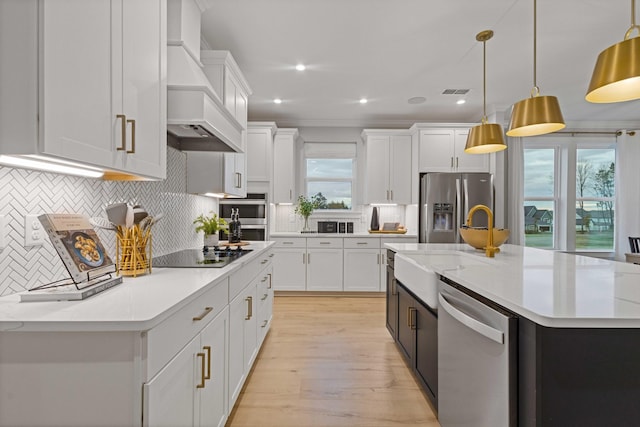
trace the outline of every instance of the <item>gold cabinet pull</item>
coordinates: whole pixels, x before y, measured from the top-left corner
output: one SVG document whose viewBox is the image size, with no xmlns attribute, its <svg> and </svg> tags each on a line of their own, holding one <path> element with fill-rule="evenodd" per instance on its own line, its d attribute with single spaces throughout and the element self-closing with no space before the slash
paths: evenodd
<svg viewBox="0 0 640 427">
<path fill-rule="evenodd" d="M 126 150 L 126 136 L 127 120 L 125 115 L 119 114 L 115 116 L 121 120 L 121 146 L 116 149 L 120 151 Z"/>
<path fill-rule="evenodd" d="M 271 289 L 272 287 L 272 274 L 270 273 L 268 273 L 269 281 L 268 289 Z"/>
<path fill-rule="evenodd" d="M 261 281 L 261 283 L 263 283 L 268 280 L 268 275 L 265 275 Z"/>
<path fill-rule="evenodd" d="M 199 316 L 195 317 L 193 317 L 193 321 L 200 321 L 210 313 L 213 309 L 213 307 L 205 307 L 205 311 Z"/>
<path fill-rule="evenodd" d="M 268 320 L 264 320 L 262 326 L 261 326 L 262 328 L 266 327 L 267 323 L 268 325 Z"/>
<path fill-rule="evenodd" d="M 270 258 L 271 258 L 276 254 L 272 253 L 267 256 Z"/>
<path fill-rule="evenodd" d="M 196 354 L 198 358 L 201 358 L 201 382 L 195 387 L 200 388 L 204 388 L 205 386 L 205 354 L 200 352 Z"/>
<path fill-rule="evenodd" d="M 211 379 L 211 350 L 212 350 L 211 346 L 203 346 L 203 348 L 207 353 L 207 372 L 205 376 L 204 377 L 205 381 Z"/>
<path fill-rule="evenodd" d="M 392 201 L 394 197 L 393 194 L 393 190 L 390 190 L 390 200 Z"/>
<path fill-rule="evenodd" d="M 268 263 L 268 259 L 265 259 L 261 261 L 262 266 L 263 265 L 267 263 Z"/>
<path fill-rule="evenodd" d="M 131 154 L 135 153 L 135 137 L 136 133 L 135 124 L 135 120 L 131 119 L 127 119 L 126 122 L 131 124 L 131 150 L 127 150 L 126 153 Z"/>
<path fill-rule="evenodd" d="M 236 188 L 240 188 L 242 187 L 241 182 L 242 184 L 242 177 L 241 173 L 237 172 L 235 172 L 236 180 Z"/>
<path fill-rule="evenodd" d="M 397 295 L 397 291 L 396 284 L 397 283 L 395 278 L 393 278 L 391 284 L 391 294 L 393 295 Z"/>
<path fill-rule="evenodd" d="M 252 296 L 248 296 L 245 300 L 246 300 L 248 304 L 247 309 L 247 315 L 245 318 L 245 320 L 250 320 L 252 316 Z"/>
<path fill-rule="evenodd" d="M 413 323 L 413 319 L 412 312 L 414 312 L 417 310 L 413 307 L 408 307 L 408 325 L 410 328 L 410 329 L 414 330 L 416 329 L 416 325 Z"/>
<path fill-rule="evenodd" d="M 268 293 L 265 293 L 263 297 L 262 296 L 261 301 L 263 301 L 267 299 L 268 297 Z"/>
</svg>

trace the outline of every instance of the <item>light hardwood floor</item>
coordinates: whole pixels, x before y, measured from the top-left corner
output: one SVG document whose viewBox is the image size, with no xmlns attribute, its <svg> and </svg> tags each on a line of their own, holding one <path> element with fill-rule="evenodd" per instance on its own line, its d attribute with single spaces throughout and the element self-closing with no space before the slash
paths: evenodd
<svg viewBox="0 0 640 427">
<path fill-rule="evenodd" d="M 343 426 L 380 427 L 418 425 L 428 427 L 439 426 L 431 408 L 403 360 L 385 326 L 385 298 L 304 296 L 300 297 L 276 296 L 274 302 L 274 314 L 271 328 L 249 378 L 227 423 L 227 427 L 322 427 Z"/>
</svg>

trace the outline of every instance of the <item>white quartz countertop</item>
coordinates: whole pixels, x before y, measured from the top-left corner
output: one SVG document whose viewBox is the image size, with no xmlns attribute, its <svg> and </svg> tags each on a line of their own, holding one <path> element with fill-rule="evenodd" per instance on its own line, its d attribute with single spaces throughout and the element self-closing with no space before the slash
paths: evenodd
<svg viewBox="0 0 640 427">
<path fill-rule="evenodd" d="M 397 252 L 397 257 L 409 252 L 415 253 L 441 251 L 451 251 L 451 263 L 443 262 L 444 257 L 438 257 L 440 265 L 432 265 L 433 270 L 470 290 L 479 294 L 521 316 L 548 327 L 607 328 L 640 328 L 640 265 L 606 260 L 551 251 L 512 245 L 503 245 L 500 252 L 493 258 L 485 257 L 484 252 L 475 250 L 466 244 L 420 244 L 390 243 L 385 246 Z M 477 257 L 477 261 L 465 266 L 454 261 L 461 258 L 455 254 Z"/>
<path fill-rule="evenodd" d="M 412 234 L 380 233 L 357 232 L 359 233 L 312 233 L 290 232 L 273 232 L 268 235 L 272 238 L 303 237 L 306 238 L 326 238 L 330 237 L 343 238 L 364 238 L 368 237 L 375 238 L 411 238 L 416 239 L 418 235 Z"/>
<path fill-rule="evenodd" d="M 250 248 L 254 250 L 224 268 L 153 268 L 151 274 L 132 278 L 124 278 L 123 283 L 82 301 L 26 302 L 20 302 L 20 295 L 16 294 L 0 298 L 0 331 L 144 331 L 150 329 L 196 298 L 211 286 L 227 286 L 226 278 L 272 246 L 274 242 L 251 242 Z"/>
</svg>

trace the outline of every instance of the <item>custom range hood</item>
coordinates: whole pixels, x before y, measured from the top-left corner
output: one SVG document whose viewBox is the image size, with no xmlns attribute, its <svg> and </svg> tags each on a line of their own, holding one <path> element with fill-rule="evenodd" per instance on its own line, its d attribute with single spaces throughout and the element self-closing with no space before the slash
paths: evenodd
<svg viewBox="0 0 640 427">
<path fill-rule="evenodd" d="M 243 126 L 224 106 L 221 93 L 216 93 L 206 75 L 200 60 L 200 42 L 201 14 L 204 9 L 202 2 L 194 0 L 168 0 L 167 41 L 167 141 L 170 146 L 185 151 L 243 152 L 242 137 Z"/>
</svg>

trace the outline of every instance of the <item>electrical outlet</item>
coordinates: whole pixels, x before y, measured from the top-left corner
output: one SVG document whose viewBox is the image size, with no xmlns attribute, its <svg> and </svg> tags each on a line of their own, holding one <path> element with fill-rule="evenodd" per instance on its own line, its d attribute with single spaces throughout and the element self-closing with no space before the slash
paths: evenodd
<svg viewBox="0 0 640 427">
<path fill-rule="evenodd" d="M 7 243 L 6 230 L 6 222 L 5 215 L 0 215 L 0 250 L 2 250 L 6 247 Z"/>
<path fill-rule="evenodd" d="M 45 237 L 45 233 L 41 223 L 38 219 L 38 215 L 31 214 L 25 216 L 25 247 L 34 246 L 39 246 L 43 245 Z"/>
</svg>

